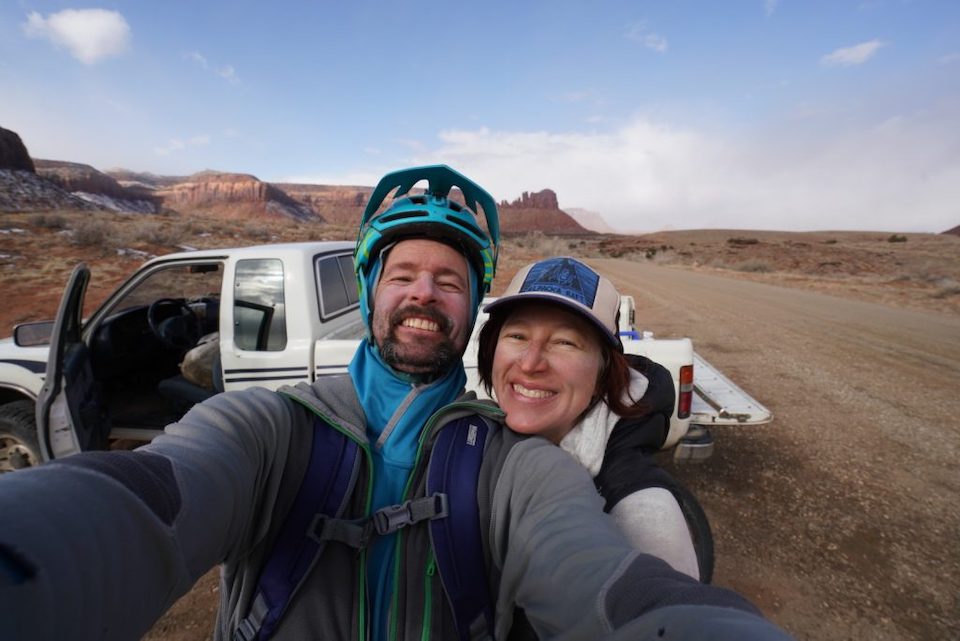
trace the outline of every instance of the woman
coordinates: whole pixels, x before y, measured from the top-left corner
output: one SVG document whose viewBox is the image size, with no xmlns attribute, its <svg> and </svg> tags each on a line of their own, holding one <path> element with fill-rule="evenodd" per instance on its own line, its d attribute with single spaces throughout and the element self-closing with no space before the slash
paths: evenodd
<svg viewBox="0 0 960 641">
<path fill-rule="evenodd" d="M 664 444 L 675 401 L 673 382 L 667 369 L 641 356 L 623 354 L 617 323 L 620 296 L 611 282 L 580 261 L 565 256 L 542 260 L 520 270 L 503 296 L 485 307 L 490 317 L 479 336 L 478 367 L 481 382 L 506 413 L 506 424 L 516 432 L 544 436 L 570 453 L 589 470 L 605 500 L 605 507 L 638 549 L 663 559 L 676 569 L 695 578 L 709 580 L 709 565 L 702 574 L 680 501 L 687 505 L 690 494 L 657 465 L 652 455 Z"/>
</svg>

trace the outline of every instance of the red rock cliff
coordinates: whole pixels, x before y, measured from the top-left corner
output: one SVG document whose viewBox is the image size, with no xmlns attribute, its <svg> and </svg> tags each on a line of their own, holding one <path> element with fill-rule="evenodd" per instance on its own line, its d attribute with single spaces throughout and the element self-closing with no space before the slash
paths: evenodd
<svg viewBox="0 0 960 641">
<path fill-rule="evenodd" d="M 281 189 L 247 174 L 223 173 L 207 171 L 195 174 L 176 184 L 157 190 L 158 195 L 163 197 L 165 206 L 175 210 L 227 218 L 240 218 L 252 215 L 284 216 L 302 220 L 323 220 L 310 206 L 295 200 Z"/>
<path fill-rule="evenodd" d="M 521 197 L 511 202 L 501 201 L 500 207 L 501 230 L 505 233 L 518 233 L 541 232 L 553 234 L 587 234 L 592 233 L 581 225 L 572 217 L 560 209 L 556 193 L 550 189 L 545 189 L 538 192 L 523 192 Z"/>
</svg>

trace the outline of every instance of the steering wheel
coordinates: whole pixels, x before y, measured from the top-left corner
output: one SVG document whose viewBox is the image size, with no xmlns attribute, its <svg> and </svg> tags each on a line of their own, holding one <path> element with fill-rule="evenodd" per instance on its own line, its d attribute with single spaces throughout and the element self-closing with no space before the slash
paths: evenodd
<svg viewBox="0 0 960 641">
<path fill-rule="evenodd" d="M 186 350 L 194 346 L 200 338 L 202 332 L 200 320 L 184 299 L 161 298 L 153 302 L 149 307 L 147 313 L 147 321 L 152 332 L 162 344 L 170 348 L 180 350 Z"/>
</svg>

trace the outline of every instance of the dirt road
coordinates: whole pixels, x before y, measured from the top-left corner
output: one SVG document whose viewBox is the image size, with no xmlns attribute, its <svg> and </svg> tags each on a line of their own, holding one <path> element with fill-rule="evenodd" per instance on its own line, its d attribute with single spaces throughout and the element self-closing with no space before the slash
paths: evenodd
<svg viewBox="0 0 960 641">
<path fill-rule="evenodd" d="M 617 286 L 638 298 L 638 324 L 663 336 L 694 336 L 696 350 L 775 412 L 775 422 L 764 427 L 715 430 L 716 454 L 703 465 L 671 468 L 695 489 L 705 506 L 718 537 L 716 582 L 742 591 L 799 639 L 960 639 L 960 469 L 957 464 L 960 443 L 960 318 L 899 309 L 690 271 L 612 260 L 589 261 L 611 276 Z"/>
<path fill-rule="evenodd" d="M 697 492 L 710 516 L 717 539 L 716 583 L 740 590 L 801 641 L 960 639 L 960 473 L 957 466 L 960 426 L 960 317 L 911 311 L 693 271 L 618 260 L 590 260 L 638 302 L 638 325 L 663 337 L 692 336 L 700 353 L 776 413 L 775 422 L 764 427 L 715 430 L 715 457 L 700 465 L 668 466 Z M 215 578 L 211 573 L 159 623 L 148 638 L 185 641 L 208 639 L 216 597 Z"/>
</svg>

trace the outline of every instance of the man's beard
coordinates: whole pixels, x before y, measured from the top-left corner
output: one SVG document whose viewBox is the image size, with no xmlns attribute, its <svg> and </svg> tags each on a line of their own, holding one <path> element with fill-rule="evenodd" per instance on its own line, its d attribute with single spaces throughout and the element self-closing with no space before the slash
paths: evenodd
<svg viewBox="0 0 960 641">
<path fill-rule="evenodd" d="M 386 363 L 396 370 L 414 374 L 428 380 L 439 378 L 459 362 L 461 354 L 449 335 L 451 320 L 433 310 L 417 306 L 409 306 L 394 311 L 389 318 L 388 330 L 383 338 L 379 341 L 378 348 L 381 356 Z M 403 319 L 412 315 L 426 318 L 438 324 L 440 328 L 438 335 L 442 336 L 442 340 L 428 344 L 419 342 L 404 342 L 397 339 L 396 331 Z"/>
</svg>

